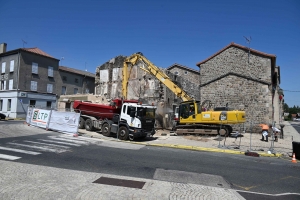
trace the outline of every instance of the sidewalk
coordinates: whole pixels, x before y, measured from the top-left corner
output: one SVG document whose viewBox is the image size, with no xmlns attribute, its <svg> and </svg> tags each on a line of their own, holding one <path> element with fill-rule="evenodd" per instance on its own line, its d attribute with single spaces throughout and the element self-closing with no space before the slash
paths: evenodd
<svg viewBox="0 0 300 200">
<path fill-rule="evenodd" d="M 153 138 L 148 138 L 143 140 L 127 141 L 118 140 L 116 137 L 106 137 L 101 135 L 101 133 L 87 131 L 83 129 L 78 129 L 79 133 L 84 135 L 88 137 L 99 138 L 107 140 L 126 142 L 151 146 L 157 146 L 175 148 L 194 150 L 217 152 L 236 154 L 245 154 L 246 151 L 258 153 L 260 156 L 277 157 L 291 157 L 293 152 L 292 145 L 292 141 L 300 142 L 300 135 L 294 127 L 287 121 L 282 122 L 285 125 L 284 130 L 284 138 L 282 139 L 278 138 L 278 142 L 274 142 L 270 136 L 269 142 L 261 141 L 261 134 L 253 133 L 241 133 L 242 137 L 233 138 L 233 137 L 205 136 L 186 135 L 182 136 L 176 136 L 174 132 L 167 130 L 157 130 Z M 293 123 L 298 123 L 296 122 L 290 122 Z"/>
<path fill-rule="evenodd" d="M 181 183 L 162 181 L 151 179 L 147 179 L 112 175 L 106 174 L 72 170 L 21 163 L 0 160 L 0 169 L 1 167 L 0 181 L 1 185 L 0 190 L 0 199 L 16 199 L 20 200 L 31 199 L 35 200 L 39 199 L 48 200 L 58 199 L 65 200 L 96 200 L 101 199 L 120 200 L 126 199 L 130 200 L 147 199 L 157 199 L 161 200 L 174 199 L 218 199 L 233 200 L 244 199 L 237 191 L 227 188 L 215 187 L 186 183 Z M 101 178 L 108 180 L 116 180 L 120 183 L 131 182 L 131 186 L 127 186 L 115 184 L 94 183 Z M 139 187 L 133 187 L 133 183 L 141 185 Z"/>
</svg>

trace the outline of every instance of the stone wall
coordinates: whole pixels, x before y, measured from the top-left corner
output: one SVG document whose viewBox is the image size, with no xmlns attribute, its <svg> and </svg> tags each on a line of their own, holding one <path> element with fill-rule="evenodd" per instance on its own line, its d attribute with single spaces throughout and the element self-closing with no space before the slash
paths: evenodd
<svg viewBox="0 0 300 200">
<path fill-rule="evenodd" d="M 244 128 L 245 128 L 249 131 L 251 127 L 254 132 L 260 132 L 259 123 L 272 123 L 272 117 L 273 113 L 272 104 L 272 88 L 271 84 L 272 82 L 271 75 L 272 71 L 270 58 L 255 54 L 252 53 L 248 54 L 248 51 L 235 47 L 230 47 L 206 62 L 200 65 L 201 83 L 200 94 L 201 92 L 201 101 L 210 100 L 217 106 L 225 106 L 227 102 L 230 107 L 237 109 L 245 109 L 247 121 Z"/>
</svg>

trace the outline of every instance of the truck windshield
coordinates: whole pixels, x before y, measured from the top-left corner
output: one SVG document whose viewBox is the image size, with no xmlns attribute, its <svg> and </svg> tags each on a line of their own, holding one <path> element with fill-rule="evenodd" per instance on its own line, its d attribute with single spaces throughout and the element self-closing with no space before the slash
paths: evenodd
<svg viewBox="0 0 300 200">
<path fill-rule="evenodd" d="M 138 112 L 137 112 L 139 117 L 142 117 L 153 118 L 154 120 L 155 116 L 155 108 L 141 107 L 139 107 L 137 108 Z"/>
</svg>

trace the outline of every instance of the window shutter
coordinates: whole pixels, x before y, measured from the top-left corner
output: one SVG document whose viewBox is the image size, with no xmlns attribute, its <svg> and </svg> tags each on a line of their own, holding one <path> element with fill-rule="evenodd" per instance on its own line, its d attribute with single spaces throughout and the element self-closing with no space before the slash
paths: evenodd
<svg viewBox="0 0 300 200">
<path fill-rule="evenodd" d="M 10 72 L 13 72 L 14 70 L 14 60 L 11 60 L 10 63 Z"/>
<path fill-rule="evenodd" d="M 13 88 L 13 79 L 10 79 L 9 82 L 9 90 L 12 90 Z"/>
<path fill-rule="evenodd" d="M 31 90 L 33 91 L 37 91 L 37 82 L 35 81 L 31 81 Z"/>
<path fill-rule="evenodd" d="M 49 66 L 48 67 L 48 77 L 53 77 L 53 67 Z"/>
<path fill-rule="evenodd" d="M 38 64 L 33 62 L 32 65 L 32 73 L 34 74 L 38 74 Z"/>
<path fill-rule="evenodd" d="M 2 65 L 2 69 L 1 73 L 5 73 L 6 63 L 7 62 L 3 62 Z"/>
<path fill-rule="evenodd" d="M 47 84 L 47 93 L 52 93 L 53 89 L 53 85 L 51 84 Z"/>
</svg>

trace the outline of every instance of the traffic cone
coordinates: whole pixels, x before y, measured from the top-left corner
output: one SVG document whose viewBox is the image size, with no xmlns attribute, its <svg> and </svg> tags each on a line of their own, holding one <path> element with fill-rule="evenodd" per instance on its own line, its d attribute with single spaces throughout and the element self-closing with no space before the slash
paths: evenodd
<svg viewBox="0 0 300 200">
<path fill-rule="evenodd" d="M 297 163 L 295 156 L 295 152 L 294 154 L 293 152 L 292 163 Z"/>
</svg>

